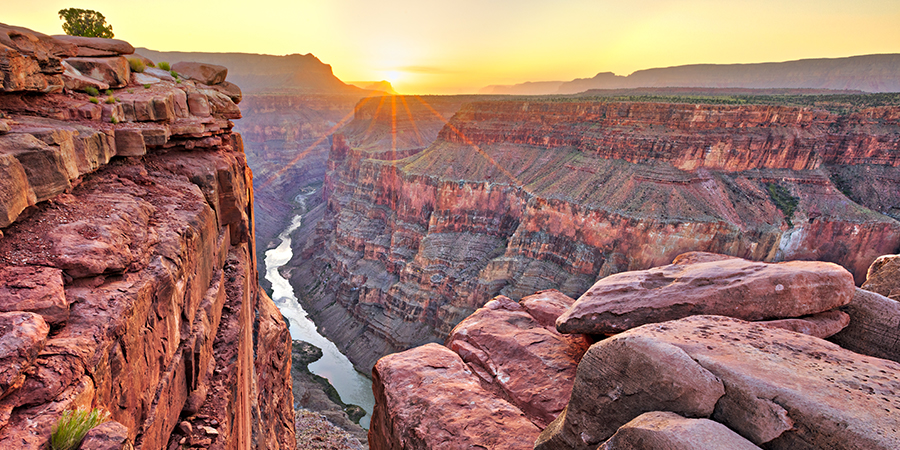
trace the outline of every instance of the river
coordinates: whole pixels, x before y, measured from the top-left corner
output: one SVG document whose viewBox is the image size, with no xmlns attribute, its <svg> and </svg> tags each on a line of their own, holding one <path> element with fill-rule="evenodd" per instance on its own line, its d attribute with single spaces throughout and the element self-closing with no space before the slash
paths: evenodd
<svg viewBox="0 0 900 450">
<path fill-rule="evenodd" d="M 322 349 L 323 355 L 321 359 L 309 365 L 309 370 L 313 373 L 328 379 L 337 391 L 344 403 L 361 406 L 367 412 L 360 422 L 361 427 L 368 429 L 375 401 L 370 380 L 355 369 L 350 361 L 337 348 L 334 343 L 318 333 L 315 325 L 299 303 L 290 283 L 277 271 L 292 258 L 291 240 L 290 234 L 301 225 L 302 215 L 295 215 L 289 226 L 279 235 L 280 245 L 265 252 L 266 279 L 272 284 L 272 299 L 289 322 L 292 339 L 305 341 Z M 309 194 L 300 194 L 296 200 L 302 205 Z"/>
</svg>

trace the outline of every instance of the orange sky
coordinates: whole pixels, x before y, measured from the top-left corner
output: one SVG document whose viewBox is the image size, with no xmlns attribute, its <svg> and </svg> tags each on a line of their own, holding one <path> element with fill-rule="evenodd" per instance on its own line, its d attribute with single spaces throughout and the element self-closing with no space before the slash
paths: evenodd
<svg viewBox="0 0 900 450">
<path fill-rule="evenodd" d="M 440 3 L 426 0 L 278 0 L 234 1 L 157 0 L 140 2 L 125 0 L 0 0 L 0 21 L 49 34 L 62 34 L 58 10 L 73 7 L 100 11 L 113 26 L 116 37 L 154 50 L 263 53 L 270 54 L 311 53 L 331 66 L 341 80 L 389 80 L 400 93 L 471 93 L 486 85 L 593 77 L 598 72 L 611 71 L 623 76 L 639 69 L 698 63 L 748 63 L 880 53 L 900 53 L 900 0 L 690 0 L 682 1 L 646 0 L 618 1 L 596 0 L 461 0 Z"/>
</svg>

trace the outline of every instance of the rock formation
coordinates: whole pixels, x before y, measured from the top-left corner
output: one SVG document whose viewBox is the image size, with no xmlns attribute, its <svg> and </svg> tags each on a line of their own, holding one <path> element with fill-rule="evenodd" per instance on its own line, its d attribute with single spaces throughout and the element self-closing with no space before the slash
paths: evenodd
<svg viewBox="0 0 900 450">
<path fill-rule="evenodd" d="M 378 401 L 369 438 L 372 448 L 490 447 L 496 433 L 506 437 L 505 448 L 580 449 L 714 448 L 737 449 L 897 448 L 900 438 L 895 410 L 900 404 L 900 366 L 895 362 L 854 352 L 887 354 L 897 345 L 899 312 L 894 301 L 860 289 L 844 309 L 858 324 L 832 337 L 847 349 L 813 336 L 773 327 L 771 322 L 746 322 L 732 317 L 697 315 L 668 321 L 664 313 L 643 325 L 595 342 L 583 356 L 571 344 L 588 342 L 585 335 L 569 335 L 569 343 L 551 328 L 539 334 L 533 322 L 560 323 L 585 301 L 598 301 L 630 290 L 646 300 L 664 295 L 638 283 L 611 291 L 602 280 L 575 304 L 554 290 L 527 297 L 518 303 L 503 297 L 494 299 L 456 326 L 445 348 L 433 343 L 380 359 L 373 372 Z M 747 262 L 730 257 L 695 252 L 677 257 L 673 266 L 693 266 L 709 275 L 680 288 L 715 305 L 717 301 L 703 294 L 719 279 L 712 267 L 719 266 L 724 274 Z M 542 431 L 534 443 L 528 441 L 534 434 L 525 427 L 514 430 L 494 424 L 484 408 L 454 396 L 459 384 L 480 378 L 481 385 L 466 387 L 491 403 L 506 400 L 494 409 L 507 410 L 510 403 Z M 748 282 L 766 287 L 781 279 L 782 264 L 767 264 L 774 271 L 748 270 Z M 823 292 L 808 291 L 798 304 L 807 304 Z M 539 410 L 545 412 L 558 416 L 548 425 Z M 828 277 L 833 268 L 814 263 Z M 636 279 L 656 269 L 634 273 Z M 768 295 L 749 288 L 755 297 Z M 507 419 L 506 424 L 518 423 L 521 419 Z M 454 418 L 449 425 L 440 419 Z M 879 347 L 878 338 L 888 343 Z"/>
<path fill-rule="evenodd" d="M 412 97 L 384 97 L 393 100 L 361 102 L 353 121 L 334 137 L 325 182 L 325 201 L 317 231 L 295 255 L 292 279 L 308 312 L 361 370 L 368 370 L 379 356 L 420 344 L 445 340 L 453 326 L 496 294 L 515 300 L 542 289 L 555 289 L 578 298 L 598 279 L 613 273 L 668 264 L 677 254 L 696 250 L 722 253 L 756 261 L 819 260 L 843 265 L 860 284 L 870 263 L 881 254 L 894 253 L 900 244 L 899 199 L 900 111 L 895 107 L 860 108 L 841 114 L 814 108 L 774 105 L 747 106 L 596 101 L 507 100 L 477 101 L 460 106 Z M 452 111 L 457 111 L 431 142 L 431 134 Z"/>
<path fill-rule="evenodd" d="M 0 25 L 0 72 L 4 91 L 0 96 L 0 180 L 0 280 L 1 320 L 19 324 L 0 333 L 8 349 L 0 376 L 0 448 L 44 448 L 60 413 L 79 406 L 109 410 L 113 423 L 95 433 L 88 448 L 122 448 L 123 440 L 139 449 L 188 448 L 292 448 L 294 444 L 292 399 L 290 387 L 290 338 L 280 313 L 258 288 L 254 249 L 251 174 L 245 163 L 241 137 L 231 131 L 240 111 L 230 97 L 201 82 L 153 77 L 152 83 L 137 83 L 127 64 L 119 70 L 123 45 L 51 38 L 25 29 Z M 119 87 L 99 100 L 69 87 L 64 62 L 95 82 Z"/>
</svg>

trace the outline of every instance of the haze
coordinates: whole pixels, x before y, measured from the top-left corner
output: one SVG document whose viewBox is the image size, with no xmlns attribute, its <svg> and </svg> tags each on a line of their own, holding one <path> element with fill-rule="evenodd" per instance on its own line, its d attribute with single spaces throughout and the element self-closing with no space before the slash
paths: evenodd
<svg viewBox="0 0 900 450">
<path fill-rule="evenodd" d="M 99 10 L 113 26 L 116 37 L 138 46 L 165 51 L 237 52 L 273 54 L 311 53 L 331 66 L 341 80 L 389 80 L 400 93 L 467 93 L 488 85 L 591 77 L 599 72 L 611 71 L 620 75 L 647 68 L 699 63 L 748 63 L 900 52 L 900 2 L 893 0 L 808 0 L 798 1 L 768 0 L 746 1 L 696 0 L 677 2 L 658 0 L 613 1 L 579 0 L 540 1 L 532 0 L 458 0 L 453 2 L 334 0 L 315 1 L 259 0 L 253 2 L 162 0 L 147 2 L 99 0 L 75 2 L 68 0 L 0 0 L 0 22 L 29 28 L 48 34 L 63 34 L 57 11 L 70 7 Z"/>
</svg>

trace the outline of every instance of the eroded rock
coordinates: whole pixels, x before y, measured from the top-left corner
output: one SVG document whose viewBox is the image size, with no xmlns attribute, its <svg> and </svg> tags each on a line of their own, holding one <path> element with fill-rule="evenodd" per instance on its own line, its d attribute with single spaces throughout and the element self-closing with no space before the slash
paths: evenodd
<svg viewBox="0 0 900 450">
<path fill-rule="evenodd" d="M 8 396 L 10 392 L 20 387 L 26 377 L 26 371 L 33 366 L 34 362 L 45 343 L 50 329 L 48 325 L 39 315 L 28 312 L 2 312 L 0 316 L 0 398 Z"/>
<path fill-rule="evenodd" d="M 456 448 L 480 448 L 531 449 L 539 430 L 522 412 L 504 400 L 489 393 L 481 387 L 478 377 L 472 373 L 455 352 L 437 344 L 427 345 L 384 357 L 376 365 L 373 371 L 373 385 L 376 401 L 369 434 L 369 445 L 372 450 L 397 449 L 427 449 L 450 445 Z"/>
<path fill-rule="evenodd" d="M 857 288 L 852 301 L 840 309 L 851 317 L 849 325 L 840 332 L 830 338 L 830 340 L 845 348 L 858 353 L 876 357 L 900 362 L 900 303 L 880 294 Z"/>
<path fill-rule="evenodd" d="M 66 62 L 76 69 L 83 75 L 105 83 L 114 88 L 123 87 L 127 85 L 130 80 L 130 69 L 128 61 L 125 57 L 110 57 L 106 58 L 86 57 L 75 57 L 66 59 Z"/>
<path fill-rule="evenodd" d="M 57 40 L 69 43 L 77 46 L 77 56 L 82 57 L 115 56 L 133 54 L 135 49 L 132 45 L 125 41 L 117 39 L 63 35 L 52 35 Z"/>
<path fill-rule="evenodd" d="M 196 62 L 179 62 L 172 65 L 172 69 L 179 74 L 195 80 L 207 85 L 215 85 L 225 81 L 227 74 L 227 67 L 212 64 Z"/>
<path fill-rule="evenodd" d="M 900 300 L 900 255 L 884 255 L 877 258 L 871 265 L 868 270 L 865 281 L 861 287 L 866 290 L 877 293 L 894 300 Z"/>
<path fill-rule="evenodd" d="M 730 258 L 693 264 L 675 264 L 639 271 L 620 273 L 599 280 L 564 314 L 557 320 L 557 327 L 562 333 L 614 334 L 643 324 L 667 321 L 692 315 L 709 314 L 725 315 L 751 321 L 800 317 L 833 309 L 850 302 L 854 289 L 852 274 L 836 264 L 822 262 L 796 261 L 773 264 Z"/>
<path fill-rule="evenodd" d="M 60 325 L 68 319 L 68 304 L 63 287 L 62 271 L 56 268 L 37 266 L 7 266 L 0 269 L 0 311 L 4 312 L 25 311 L 40 314 L 46 322 L 55 325 Z"/>
<path fill-rule="evenodd" d="M 87 432 L 78 450 L 125 450 L 128 439 L 128 429 L 123 425 L 114 421 L 109 421 L 101 424 Z"/>
<path fill-rule="evenodd" d="M 687 419 L 674 413 L 657 411 L 642 414 L 618 429 L 614 435 L 596 450 L 695 450 L 699 449 L 710 450 L 760 450 L 757 446 L 720 423 L 706 419 Z"/>
<path fill-rule="evenodd" d="M 765 326 L 783 329 L 800 333 L 824 339 L 829 337 L 843 330 L 850 322 L 850 317 L 847 313 L 837 310 L 832 310 L 798 318 L 784 319 L 756 322 Z"/>
<path fill-rule="evenodd" d="M 709 417 L 727 426 L 757 445 L 772 449 L 859 448 L 890 449 L 900 446 L 900 415 L 893 414 L 900 406 L 900 365 L 894 362 L 858 354 L 817 338 L 720 316 L 694 316 L 674 321 L 647 325 L 627 331 L 592 346 L 582 360 L 566 414 L 545 429 L 536 448 L 592 448 L 613 434 L 617 428 L 643 412 L 657 410 L 678 412 L 688 417 Z M 707 374 L 724 388 L 712 405 L 686 413 L 687 390 L 680 386 L 697 378 L 668 361 L 669 355 L 679 355 L 689 369 Z M 623 409 L 623 402 L 635 406 Z"/>
</svg>

